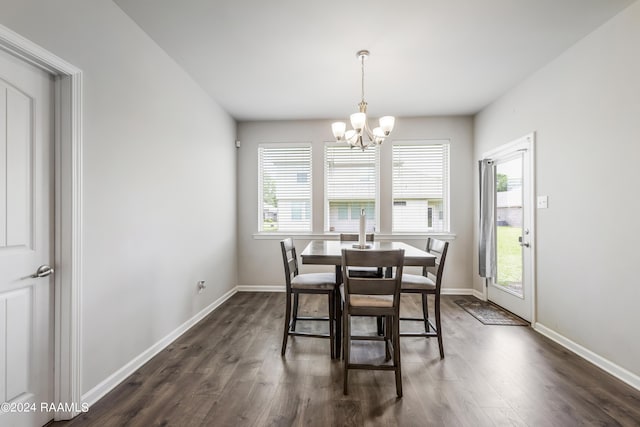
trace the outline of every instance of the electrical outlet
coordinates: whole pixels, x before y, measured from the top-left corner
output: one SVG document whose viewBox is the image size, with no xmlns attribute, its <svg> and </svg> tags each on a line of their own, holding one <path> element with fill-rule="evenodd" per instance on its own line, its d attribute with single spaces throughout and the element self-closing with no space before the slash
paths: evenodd
<svg viewBox="0 0 640 427">
<path fill-rule="evenodd" d="M 537 208 L 540 209 L 544 209 L 548 208 L 548 196 L 538 196 L 537 199 Z"/>
<path fill-rule="evenodd" d="M 198 281 L 197 284 L 198 293 L 200 293 L 206 288 L 205 281 Z"/>
</svg>

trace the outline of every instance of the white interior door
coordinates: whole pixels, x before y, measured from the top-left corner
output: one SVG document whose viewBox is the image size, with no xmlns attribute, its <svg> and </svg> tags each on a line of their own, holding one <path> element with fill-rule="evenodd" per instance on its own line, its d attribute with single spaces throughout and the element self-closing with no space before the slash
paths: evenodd
<svg viewBox="0 0 640 427">
<path fill-rule="evenodd" d="M 0 402 L 4 402 L 0 414 L 0 426 L 41 426 L 53 418 L 53 412 L 41 411 L 41 403 L 53 402 L 53 281 L 45 268 L 40 269 L 42 277 L 32 277 L 39 267 L 51 265 L 53 261 L 53 119 L 53 79 L 49 74 L 0 50 Z"/>
<path fill-rule="evenodd" d="M 528 321 L 532 321 L 533 281 L 533 262 L 531 245 L 533 241 L 532 214 L 532 152 L 532 136 L 527 136 L 504 147 L 490 156 L 494 162 L 496 178 L 495 207 L 496 253 L 497 277 L 491 279 L 488 289 L 488 299 Z"/>
</svg>

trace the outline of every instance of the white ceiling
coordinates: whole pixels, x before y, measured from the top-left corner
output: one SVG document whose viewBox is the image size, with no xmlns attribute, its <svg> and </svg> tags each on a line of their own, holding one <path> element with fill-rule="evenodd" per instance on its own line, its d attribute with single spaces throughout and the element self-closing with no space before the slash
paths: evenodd
<svg viewBox="0 0 640 427">
<path fill-rule="evenodd" d="M 365 95 L 371 116 L 391 115 L 400 116 L 461 115 L 474 114 L 636 0 L 322 0 L 115 0 L 118 5 L 198 82 L 222 107 L 238 120 L 300 119 L 305 118 L 341 119 L 356 110 L 360 97 L 360 66 L 355 54 L 360 49 L 369 49 L 372 55 L 365 64 Z"/>
</svg>

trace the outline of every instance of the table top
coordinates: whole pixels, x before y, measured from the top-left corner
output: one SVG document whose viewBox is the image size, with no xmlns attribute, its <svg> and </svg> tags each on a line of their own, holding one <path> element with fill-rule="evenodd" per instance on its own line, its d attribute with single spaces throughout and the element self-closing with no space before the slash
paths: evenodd
<svg viewBox="0 0 640 427">
<path fill-rule="evenodd" d="M 354 249 L 352 246 L 358 242 L 342 242 L 334 240 L 312 240 L 303 251 L 301 254 L 302 264 L 331 265 L 341 265 L 341 253 L 342 249 Z M 360 250 L 379 250 L 404 249 L 405 253 L 404 266 L 435 266 L 435 256 L 421 249 L 414 247 L 403 242 L 389 241 L 366 242 L 373 247 Z"/>
</svg>

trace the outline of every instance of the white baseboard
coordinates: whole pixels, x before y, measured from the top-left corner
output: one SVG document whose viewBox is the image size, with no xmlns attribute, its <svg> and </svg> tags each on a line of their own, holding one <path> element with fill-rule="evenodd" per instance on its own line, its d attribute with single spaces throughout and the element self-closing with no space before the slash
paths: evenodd
<svg viewBox="0 0 640 427">
<path fill-rule="evenodd" d="M 236 287 L 238 292 L 286 292 L 286 285 L 242 285 Z"/>
<path fill-rule="evenodd" d="M 473 295 L 473 289 L 467 288 L 443 288 L 445 287 L 441 288 L 441 295 Z"/>
<path fill-rule="evenodd" d="M 238 292 L 285 292 L 286 289 L 284 285 L 242 285 L 236 287 Z M 441 295 L 476 295 L 475 290 L 468 288 L 441 288 Z"/>
<path fill-rule="evenodd" d="M 82 402 L 91 406 L 110 391 L 132 374 L 143 365 L 187 331 L 193 326 L 213 311 L 230 298 L 237 293 L 237 288 L 233 288 L 191 318 L 122 367 L 86 393 L 82 397 Z"/>
<path fill-rule="evenodd" d="M 484 301 L 486 299 L 482 291 L 478 291 L 474 289 L 472 291 L 472 295 L 477 298 Z"/>
<path fill-rule="evenodd" d="M 534 323 L 533 329 L 581 357 L 607 372 L 617 378 L 640 391 L 640 376 L 633 373 L 571 340 L 539 323 Z"/>
</svg>

